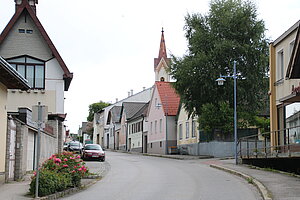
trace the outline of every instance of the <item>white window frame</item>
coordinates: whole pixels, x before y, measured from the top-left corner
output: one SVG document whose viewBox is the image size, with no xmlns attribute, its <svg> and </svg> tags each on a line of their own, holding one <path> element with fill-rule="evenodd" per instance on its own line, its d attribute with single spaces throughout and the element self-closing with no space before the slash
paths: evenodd
<svg viewBox="0 0 300 200">
<path fill-rule="evenodd" d="M 276 72 L 277 76 L 276 77 L 277 81 L 280 81 L 284 79 L 284 51 L 285 50 L 281 49 L 277 52 L 277 65 L 276 69 L 277 73 Z"/>
</svg>

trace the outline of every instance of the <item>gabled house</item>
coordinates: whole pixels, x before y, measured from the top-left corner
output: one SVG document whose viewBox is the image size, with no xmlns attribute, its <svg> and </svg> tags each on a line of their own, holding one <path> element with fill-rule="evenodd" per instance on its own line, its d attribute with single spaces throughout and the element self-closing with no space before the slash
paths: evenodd
<svg viewBox="0 0 300 200">
<path fill-rule="evenodd" d="M 25 91 L 13 88 L 8 90 L 6 110 L 12 117 L 12 127 L 17 126 L 17 138 L 23 138 L 17 144 L 23 148 L 16 148 L 17 152 L 20 156 L 18 160 L 18 165 L 15 171 L 19 171 L 20 178 L 27 170 L 32 170 L 35 163 L 34 158 L 36 154 L 35 149 L 36 128 L 31 120 L 31 108 L 39 102 L 48 107 L 48 121 L 43 130 L 42 140 L 41 159 L 47 158 L 53 153 L 61 152 L 63 147 L 65 128 L 63 123 L 66 117 L 64 109 L 64 92 L 68 91 L 73 75 L 69 70 L 67 66 L 52 42 L 49 36 L 43 27 L 36 14 L 36 8 L 37 0 L 15 0 L 16 11 L 0 35 L 0 54 L 21 76 L 27 80 L 30 87 Z M 12 134 L 8 130 L 7 135 Z M 22 118 L 23 114 L 28 117 Z"/>
<path fill-rule="evenodd" d="M 287 119 L 293 114 L 294 110 L 299 110 L 300 94 L 300 24 L 299 20 L 278 38 L 270 44 L 270 80 L 269 78 L 270 88 L 269 92 L 270 98 L 270 118 L 271 140 L 271 146 L 278 150 L 277 146 L 283 146 L 295 142 L 293 135 L 300 136 L 300 133 L 289 134 L 289 130 L 284 130 L 287 128 Z M 290 146 L 295 148 L 295 145 Z M 293 127 L 288 126 L 289 128 Z"/>
<path fill-rule="evenodd" d="M 143 152 L 143 148 L 146 143 L 143 140 L 143 133 L 145 121 L 145 116 L 147 111 L 148 105 L 148 103 L 136 102 L 125 102 L 122 104 L 121 115 L 121 129 L 120 134 L 117 135 L 118 145 L 119 149 L 138 152 Z"/>
<path fill-rule="evenodd" d="M 96 113 L 95 112 L 94 120 L 96 120 L 96 122 L 94 122 L 93 143 L 97 143 L 104 147 L 110 146 L 108 144 L 108 143 L 112 143 L 112 141 L 107 135 L 109 135 L 110 126 L 108 125 L 107 124 L 109 111 L 115 106 L 122 106 L 123 102 L 140 102 L 142 103 L 149 102 L 151 97 L 153 88 L 151 87 L 149 88 L 143 88 L 143 90 L 135 94 L 132 91 L 128 93 L 128 97 L 118 101 L 111 105 L 104 108 Z M 120 136 L 119 140 L 115 138 L 113 141 L 117 141 L 121 141 L 119 145 L 115 146 L 115 148 L 119 147 L 124 150 L 126 149 L 125 144 L 125 138 L 123 143 L 121 135 L 124 133 L 123 132 L 123 128 L 121 127 L 119 135 L 120 135 Z M 124 143 L 124 146 L 120 145 Z M 114 136 L 117 137 L 117 134 Z M 111 145 L 112 148 L 114 146 L 112 145 Z"/>
<path fill-rule="evenodd" d="M 175 91 L 170 82 L 164 82 L 159 81 L 155 82 L 153 94 L 150 102 L 148 111 L 147 115 L 148 125 L 149 126 L 148 131 L 148 153 L 168 154 L 169 150 L 169 147 L 176 147 L 177 143 L 177 137 L 176 118 L 180 101 L 180 97 L 178 95 Z"/>
<path fill-rule="evenodd" d="M 121 106 L 114 106 L 109 110 L 108 114 L 107 123 L 108 129 L 108 133 L 106 133 L 106 143 L 105 147 L 111 149 L 116 149 L 116 146 L 119 144 L 116 144 L 116 135 L 119 135 L 120 127 L 121 126 L 120 124 Z"/>
<path fill-rule="evenodd" d="M 1 136 L 0 143 L 0 184 L 4 183 L 4 182 L 7 177 L 5 177 L 5 173 L 6 157 L 8 153 L 10 156 L 14 149 L 10 149 L 9 146 L 7 148 L 7 136 L 6 132 L 7 130 L 7 112 L 6 107 L 8 102 L 7 101 L 7 97 L 8 89 L 17 89 L 26 90 L 30 88 L 30 87 L 25 79 L 19 74 L 0 56 L 0 138 Z M 15 135 L 13 136 L 9 136 L 11 137 L 15 137 Z M 6 176 L 8 175 L 7 173 Z"/>
<path fill-rule="evenodd" d="M 196 116 L 189 116 L 186 110 L 185 109 L 183 104 L 181 104 L 179 108 L 177 123 L 177 146 L 179 150 L 180 153 L 184 154 L 195 155 L 199 155 L 198 149 L 199 150 L 198 144 L 200 140 L 199 129 L 199 124 L 197 120 L 199 118 Z"/>
</svg>

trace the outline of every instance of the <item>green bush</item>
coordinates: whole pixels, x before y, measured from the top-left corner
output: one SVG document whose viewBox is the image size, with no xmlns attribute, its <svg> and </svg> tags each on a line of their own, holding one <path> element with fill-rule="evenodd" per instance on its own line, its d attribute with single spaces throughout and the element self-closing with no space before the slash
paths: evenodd
<svg viewBox="0 0 300 200">
<path fill-rule="evenodd" d="M 56 192 L 62 191 L 70 187 L 79 187 L 81 184 L 81 178 L 88 173 L 88 169 L 85 167 L 85 163 L 80 159 L 80 156 L 76 156 L 71 152 L 64 152 L 61 154 L 56 154 L 52 155 L 49 159 L 44 162 L 40 170 L 39 183 L 39 196 L 43 196 L 55 193 Z M 29 191 L 33 195 L 35 194 L 36 180 L 36 174 L 32 178 Z"/>
</svg>

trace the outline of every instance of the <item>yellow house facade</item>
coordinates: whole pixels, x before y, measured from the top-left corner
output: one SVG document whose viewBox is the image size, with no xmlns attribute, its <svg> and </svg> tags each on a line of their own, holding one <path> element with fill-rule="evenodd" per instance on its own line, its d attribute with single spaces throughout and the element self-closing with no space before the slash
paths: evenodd
<svg viewBox="0 0 300 200">
<path fill-rule="evenodd" d="M 271 141 L 271 145 L 274 147 L 289 144 L 291 134 L 286 128 L 286 118 L 290 117 L 295 111 L 300 109 L 298 102 L 300 102 L 300 96 L 298 90 L 300 87 L 300 65 L 298 57 L 300 53 L 299 48 L 299 21 L 298 21 L 279 37 L 274 42 L 270 43 L 270 55 L 269 59 L 270 67 L 269 91 L 270 99 L 270 119 Z"/>
<path fill-rule="evenodd" d="M 195 154 L 197 154 L 197 152 L 192 153 L 194 152 L 192 151 L 198 151 L 197 148 L 199 147 L 197 147 L 199 140 L 199 125 L 197 121 L 197 117 L 188 116 L 188 114 L 183 105 L 181 105 L 180 108 L 178 116 L 177 127 L 177 145 L 182 153 Z"/>
</svg>

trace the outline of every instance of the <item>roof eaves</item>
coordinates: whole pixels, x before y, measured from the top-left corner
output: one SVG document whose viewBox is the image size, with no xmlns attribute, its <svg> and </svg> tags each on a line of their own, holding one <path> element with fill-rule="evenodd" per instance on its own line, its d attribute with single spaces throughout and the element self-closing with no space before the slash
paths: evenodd
<svg viewBox="0 0 300 200">
<path fill-rule="evenodd" d="M 73 73 L 70 72 L 59 53 L 45 30 L 36 15 L 33 10 L 30 6 L 27 1 L 23 1 L 21 5 L 20 5 L 15 13 L 3 31 L 0 36 L 0 45 L 4 40 L 7 36 L 16 22 L 19 18 L 22 13 L 23 13 L 25 9 L 29 14 L 46 42 L 52 53 L 57 60 L 61 67 L 64 72 L 63 78 L 65 81 L 65 91 L 67 91 L 70 85 L 71 81 L 73 77 Z"/>
</svg>

